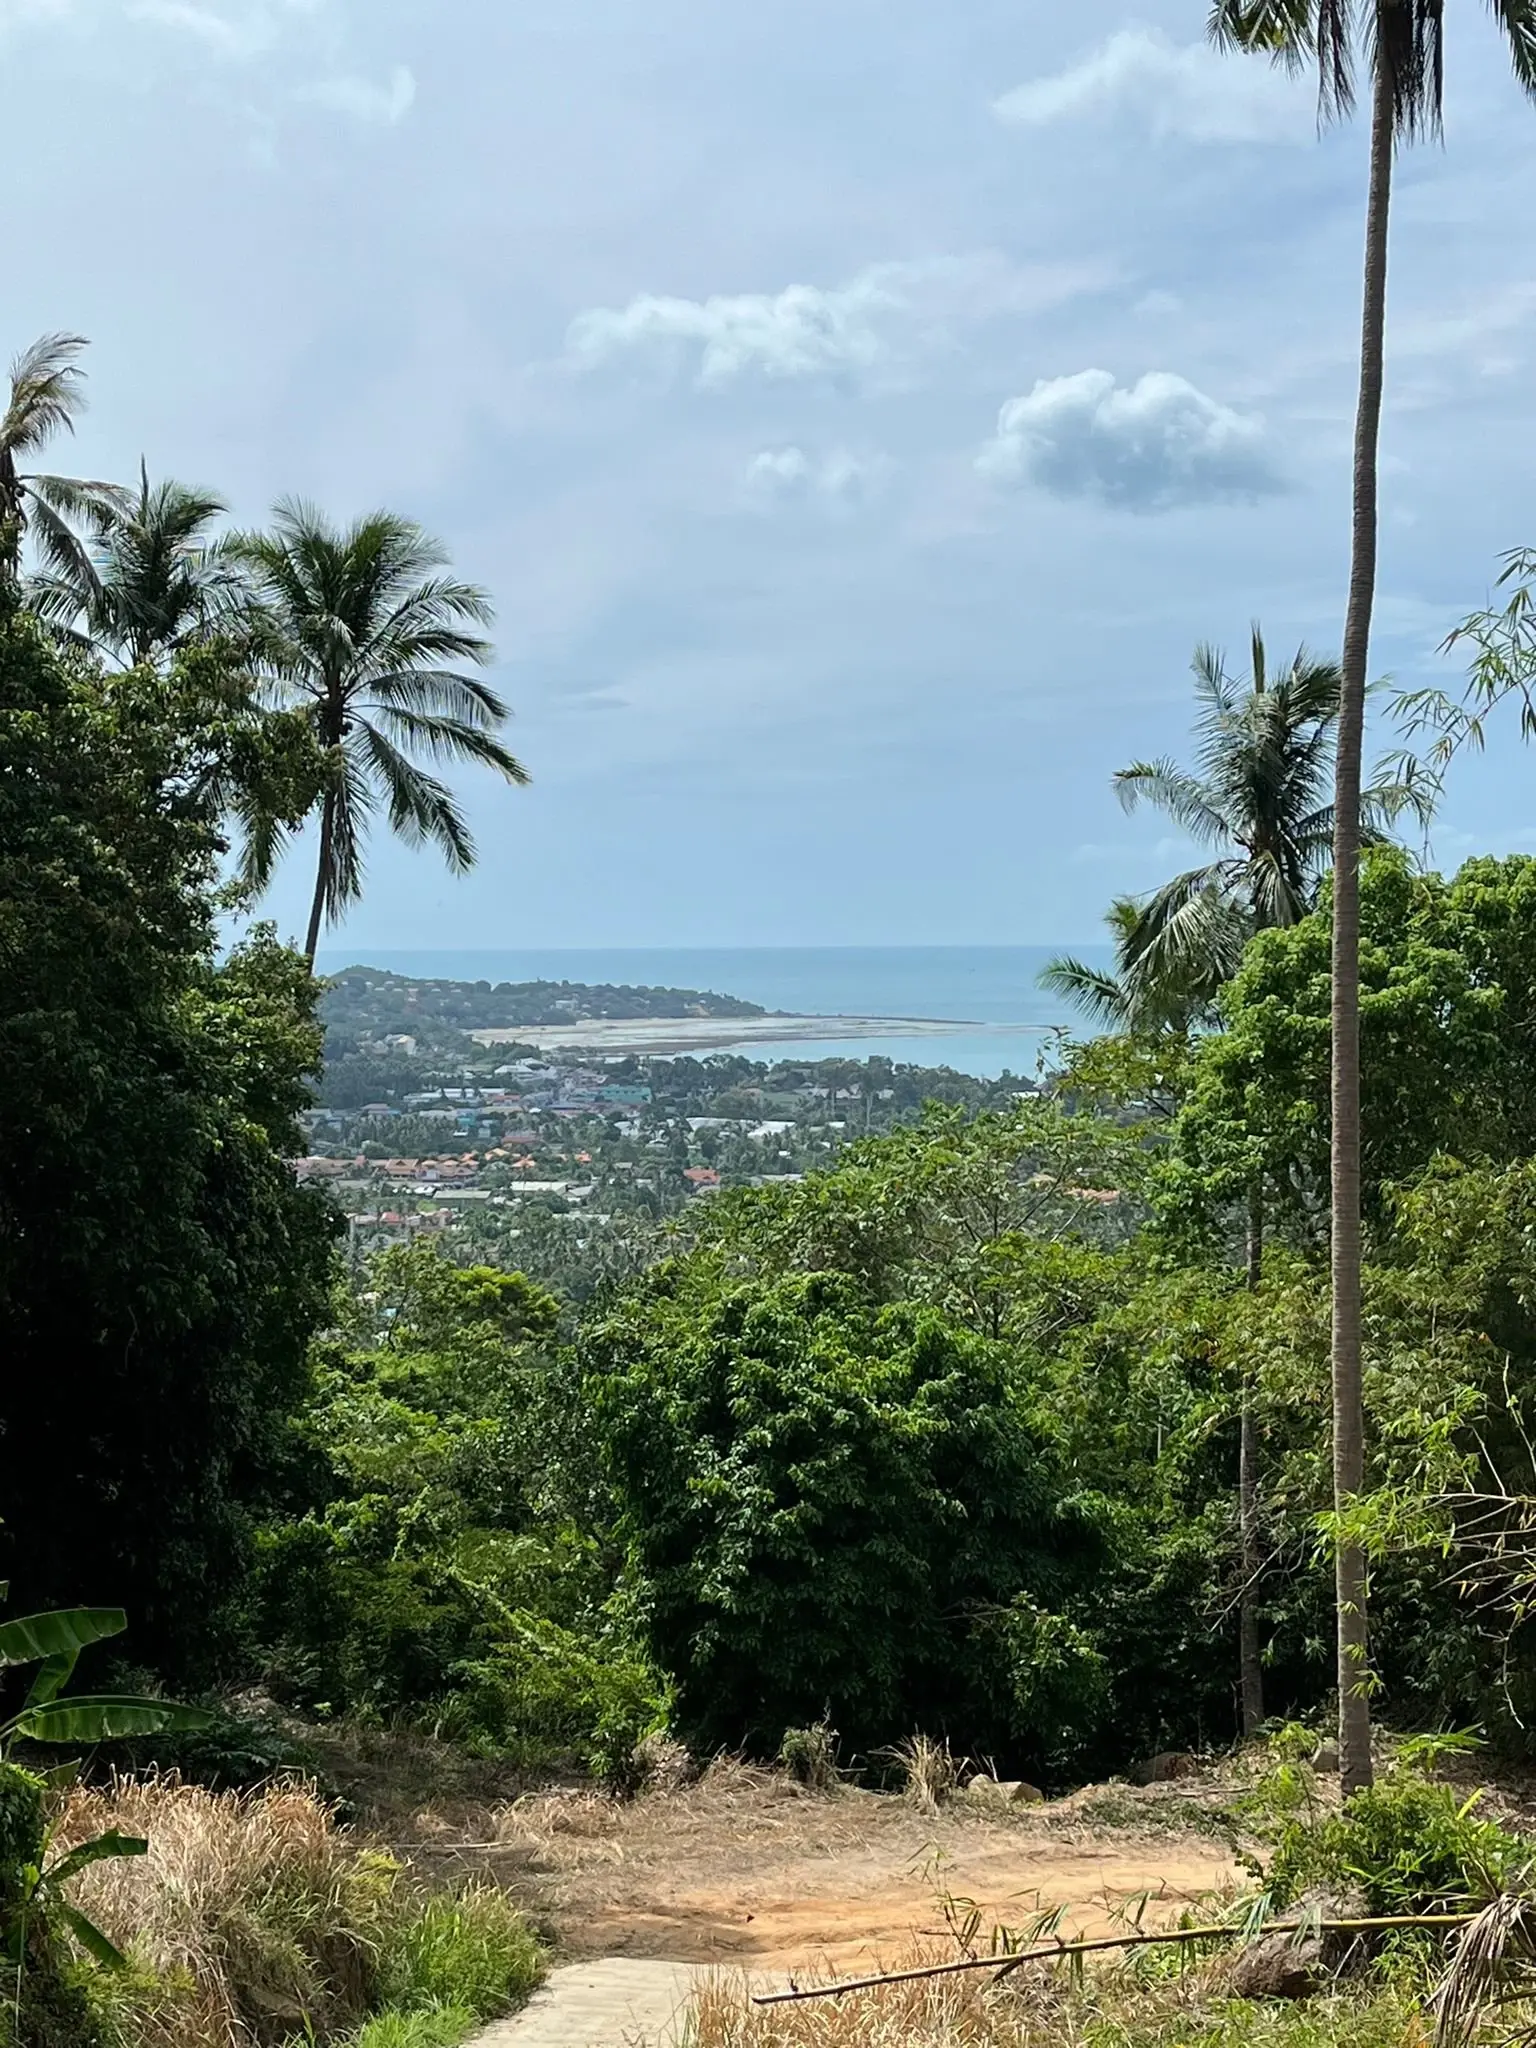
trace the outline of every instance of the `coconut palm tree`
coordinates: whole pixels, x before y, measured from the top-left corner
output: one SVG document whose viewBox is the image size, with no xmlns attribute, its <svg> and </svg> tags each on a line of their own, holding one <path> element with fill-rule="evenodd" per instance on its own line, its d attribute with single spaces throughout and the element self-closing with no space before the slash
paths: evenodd
<svg viewBox="0 0 1536 2048">
<path fill-rule="evenodd" d="M 242 564 L 228 541 L 213 530 L 229 509 L 217 495 L 168 480 L 152 486 L 143 463 L 137 496 L 91 509 L 88 544 L 75 561 L 34 575 L 27 583 L 27 603 L 65 639 L 90 646 L 129 667 L 175 653 L 218 635 L 239 637 L 251 592 Z"/>
<path fill-rule="evenodd" d="M 1092 1023 L 1108 1031 L 1123 1034 L 1185 1033 L 1210 1015 L 1215 994 L 1240 955 L 1247 931 L 1223 929 L 1210 954 L 1167 982 L 1136 971 L 1127 957 L 1140 929 L 1144 906 L 1132 896 L 1116 897 L 1105 916 L 1115 951 L 1114 969 L 1098 969 L 1072 956 L 1059 956 L 1048 963 L 1038 977 L 1041 987 L 1067 1000 Z M 1225 902 L 1211 904 L 1213 926 L 1225 924 Z"/>
<path fill-rule="evenodd" d="M 271 533 L 241 536 L 231 550 L 251 579 L 255 603 L 255 647 L 271 700 L 306 712 L 325 764 L 320 797 L 318 866 L 304 951 L 312 963 L 323 926 L 361 894 L 367 829 L 382 804 L 392 829 L 410 844 L 436 843 L 456 873 L 472 867 L 476 848 L 452 790 L 412 755 L 488 766 L 514 785 L 527 784 L 528 774 L 495 735 L 509 711 L 496 693 L 457 664 L 481 667 L 493 658 L 491 643 L 472 629 L 492 621 L 490 602 L 482 589 L 439 573 L 447 562 L 442 549 L 410 521 L 379 511 L 339 530 L 307 503 L 286 499 L 276 507 Z M 256 820 L 245 854 L 248 879 L 259 888 L 267 881 L 288 831 L 279 821 Z"/>
<path fill-rule="evenodd" d="M 1364 1421 L 1361 1364 L 1361 1305 L 1359 991 L 1359 868 L 1364 707 L 1376 570 L 1379 424 L 1382 404 L 1386 282 L 1392 173 L 1397 143 L 1438 135 L 1441 129 L 1444 0 L 1212 0 L 1208 30 L 1219 46 L 1260 53 L 1293 68 L 1312 61 L 1317 65 L 1322 118 L 1341 119 L 1353 109 L 1358 68 L 1364 63 L 1371 81 L 1371 120 L 1358 395 L 1354 445 L 1351 562 L 1341 655 L 1341 700 L 1335 770 L 1332 1004 L 1331 1235 L 1334 1502 L 1342 1525 L 1364 1482 Z M 1368 1693 L 1367 1562 L 1363 1546 L 1341 1538 L 1335 1551 L 1341 1785 L 1347 1795 L 1372 1781 Z M 1536 97 L 1536 0 L 1490 0 L 1519 85 Z"/>
<path fill-rule="evenodd" d="M 1187 770 L 1169 758 L 1135 763 L 1113 778 L 1125 809 L 1149 803 L 1216 857 L 1175 877 L 1120 919 L 1118 980 L 1136 1011 L 1181 990 L 1211 1005 L 1217 991 L 1236 969 L 1247 941 L 1260 930 L 1294 924 L 1311 911 L 1333 848 L 1332 770 L 1342 696 L 1339 664 L 1300 651 L 1273 679 L 1258 625 L 1251 635 L 1251 673 L 1245 681 L 1229 676 L 1222 654 L 1207 644 L 1197 648 L 1192 665 L 1196 691 L 1196 768 Z M 1240 1404 L 1239 1514 L 1241 1561 L 1239 1608 L 1241 1698 L 1244 1729 L 1250 1734 L 1264 1718 L 1257 1603 L 1262 1558 L 1257 1479 L 1258 1449 L 1250 1390 L 1244 1387 Z M 1379 777 L 1361 798 L 1366 836 L 1377 839 L 1405 807 L 1424 808 L 1424 788 L 1410 773 Z M 1248 1191 L 1246 1273 L 1251 1288 L 1262 1281 L 1265 1193 L 1261 1174 Z"/>
<path fill-rule="evenodd" d="M 23 542 L 28 536 L 49 568 L 66 573 L 81 568 L 85 549 L 70 521 L 98 513 L 122 503 L 122 493 L 112 484 L 63 477 L 33 469 L 30 465 L 59 432 L 72 433 L 84 404 L 84 375 L 76 361 L 88 342 L 78 334 L 58 333 L 43 336 L 16 358 L 11 367 L 9 397 L 0 426 L 0 582 L 14 586 L 19 579 Z"/>
</svg>

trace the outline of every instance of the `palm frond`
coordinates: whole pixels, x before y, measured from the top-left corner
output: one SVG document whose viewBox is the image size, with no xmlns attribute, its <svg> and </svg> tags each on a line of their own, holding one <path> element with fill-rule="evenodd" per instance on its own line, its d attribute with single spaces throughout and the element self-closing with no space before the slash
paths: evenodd
<svg viewBox="0 0 1536 2048">
<path fill-rule="evenodd" d="M 1227 837 L 1226 824 L 1206 785 L 1165 757 L 1155 761 L 1134 763 L 1114 776 L 1114 787 L 1124 809 L 1131 813 L 1144 799 L 1180 825 L 1192 838 L 1213 844 Z"/>
<path fill-rule="evenodd" d="M 387 801 L 390 826 L 408 844 L 437 843 L 453 872 L 465 873 L 472 867 L 475 855 L 474 843 L 461 810 L 448 787 L 411 760 L 373 725 L 359 720 L 353 731 Z"/>
<path fill-rule="evenodd" d="M 418 746 L 435 759 L 458 760 L 492 768 L 515 786 L 527 786 L 531 778 L 520 762 L 493 735 L 449 717 L 388 708 L 374 714 L 395 744 Z"/>
<path fill-rule="evenodd" d="M 1504 34 L 1509 47 L 1511 67 L 1518 82 L 1527 93 L 1536 95 L 1536 0 L 1490 0 L 1493 14 Z"/>
<path fill-rule="evenodd" d="M 45 335 L 25 349 L 11 364 L 9 401 L 0 426 L 0 445 L 12 459 L 33 453 L 60 432 L 73 432 L 77 415 L 85 408 L 84 375 L 77 360 L 88 344 L 84 336 L 61 332 Z"/>
<path fill-rule="evenodd" d="M 1111 973 L 1093 968 L 1070 956 L 1057 956 L 1041 969 L 1037 978 L 1042 989 L 1065 999 L 1094 1023 L 1110 1028 L 1121 1028 L 1127 1023 L 1131 1008 L 1130 998 L 1120 980 Z"/>
</svg>

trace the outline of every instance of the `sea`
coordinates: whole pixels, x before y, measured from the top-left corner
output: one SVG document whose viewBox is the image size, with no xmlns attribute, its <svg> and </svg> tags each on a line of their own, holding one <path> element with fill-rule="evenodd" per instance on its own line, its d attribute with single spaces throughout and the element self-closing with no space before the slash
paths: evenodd
<svg viewBox="0 0 1536 2048">
<path fill-rule="evenodd" d="M 818 1039 L 812 1023 L 799 1023 L 779 1039 L 711 1050 L 740 1050 L 755 1059 L 887 1056 L 893 1060 L 993 1078 L 1009 1073 L 1032 1079 L 1049 1042 L 1065 1029 L 1086 1037 L 1092 1028 L 1066 1004 L 1039 987 L 1040 970 L 1061 951 L 1070 951 L 1094 966 L 1110 966 L 1112 952 L 1104 946 L 966 946 L 440 950 L 420 949 L 350 952 L 344 946 L 322 949 L 317 965 L 322 973 L 364 964 L 415 977 L 497 982 L 542 980 L 675 987 L 732 995 L 809 1020 L 818 1015 L 878 1018 L 893 1025 L 878 1037 Z M 940 1034 L 901 1031 L 892 1020 L 940 1021 L 955 1027 Z"/>
</svg>

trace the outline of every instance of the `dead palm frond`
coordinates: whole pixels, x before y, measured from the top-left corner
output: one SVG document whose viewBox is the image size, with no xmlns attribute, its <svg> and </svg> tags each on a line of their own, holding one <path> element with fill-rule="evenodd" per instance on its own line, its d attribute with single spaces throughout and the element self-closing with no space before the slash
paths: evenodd
<svg viewBox="0 0 1536 2048">
<path fill-rule="evenodd" d="M 1491 2015 L 1536 2002 L 1536 1900 L 1524 1892 L 1504 1891 L 1490 1901 L 1462 1933 L 1453 1961 L 1434 1995 L 1435 2048 L 1474 2048 Z M 1506 2044 L 1536 2040 L 1536 2018 L 1528 2017 L 1505 2035 Z"/>
</svg>

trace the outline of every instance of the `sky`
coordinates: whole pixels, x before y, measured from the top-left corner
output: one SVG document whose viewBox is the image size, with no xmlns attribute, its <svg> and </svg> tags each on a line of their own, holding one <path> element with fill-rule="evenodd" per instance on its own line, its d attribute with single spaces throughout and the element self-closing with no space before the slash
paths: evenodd
<svg viewBox="0 0 1536 2048">
<path fill-rule="evenodd" d="M 367 948 L 1058 943 L 1092 940 L 1111 895 L 1150 888 L 1188 857 L 1163 822 L 1118 809 L 1111 772 L 1186 743 L 1192 647 L 1213 640 L 1241 661 L 1256 617 L 1274 654 L 1337 645 L 1345 587 L 1365 153 L 1362 122 L 1319 135 L 1312 86 L 1203 46 L 1204 0 L 966 0 L 383 0 L 0 0 L 13 254 L 3 344 L 66 328 L 90 336 L 90 410 L 67 462 L 93 475 L 169 474 L 220 490 L 244 524 L 291 492 L 344 519 L 383 505 L 421 521 L 496 601 L 497 668 L 528 790 L 462 777 L 480 863 L 467 879 L 380 837 L 365 898 L 332 943 Z M 1486 8 L 1451 0 L 1445 141 L 1401 158 L 1392 256 L 1381 571 L 1373 670 L 1405 686 L 1457 680 L 1438 643 L 1489 591 L 1501 551 L 1535 538 L 1536 113 L 1512 84 Z M 1536 849 L 1536 769 L 1510 722 L 1449 784 L 1432 854 Z M 311 879 L 301 845 L 268 902 L 285 933 L 302 929 Z"/>
</svg>

